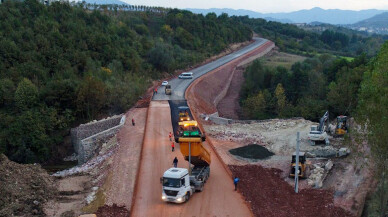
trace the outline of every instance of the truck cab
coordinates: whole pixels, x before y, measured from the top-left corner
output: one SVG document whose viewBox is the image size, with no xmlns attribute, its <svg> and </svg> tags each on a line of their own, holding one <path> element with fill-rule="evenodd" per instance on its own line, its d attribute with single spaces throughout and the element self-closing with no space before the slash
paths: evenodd
<svg viewBox="0 0 388 217">
<path fill-rule="evenodd" d="M 167 95 L 171 95 L 172 91 L 171 90 L 171 86 L 172 85 L 168 84 L 166 85 L 165 86 L 165 94 Z"/>
<path fill-rule="evenodd" d="M 171 168 L 165 171 L 161 179 L 162 187 L 162 200 L 168 202 L 178 203 L 182 203 L 189 200 L 190 196 L 194 193 L 194 188 L 190 184 L 190 177 L 187 169 L 183 168 Z"/>
</svg>

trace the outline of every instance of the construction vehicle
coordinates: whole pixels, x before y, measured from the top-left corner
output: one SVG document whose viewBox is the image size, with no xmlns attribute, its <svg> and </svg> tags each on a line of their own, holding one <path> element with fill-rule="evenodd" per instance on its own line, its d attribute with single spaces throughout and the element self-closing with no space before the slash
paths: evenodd
<svg viewBox="0 0 388 217">
<path fill-rule="evenodd" d="M 327 145 L 329 145 L 329 140 L 328 135 L 326 131 L 328 130 L 329 114 L 327 110 L 325 113 L 320 119 L 319 125 L 312 125 L 309 133 L 308 136 L 309 141 L 314 145 L 317 143 L 324 143 Z"/>
<path fill-rule="evenodd" d="M 335 135 L 336 137 L 343 136 L 348 132 L 348 127 L 347 116 L 339 115 L 341 116 L 337 116 L 337 122 L 335 131 Z"/>
<path fill-rule="evenodd" d="M 199 137 L 203 140 L 201 141 L 205 141 L 206 139 L 205 135 L 202 134 L 198 127 L 198 125 L 197 121 L 193 121 L 183 121 L 178 123 L 179 127 L 177 134 L 177 137 L 175 137 L 175 142 L 179 143 L 179 138 L 182 137 Z"/>
<path fill-rule="evenodd" d="M 167 95 L 171 95 L 172 91 L 171 89 L 171 85 L 167 84 L 166 86 L 165 84 L 165 94 Z"/>
<path fill-rule="evenodd" d="M 191 133 L 183 134 L 177 139 L 180 145 L 180 150 L 185 160 L 189 162 L 189 169 L 183 168 L 171 168 L 164 172 L 163 176 L 160 180 L 162 184 L 162 200 L 167 202 L 182 203 L 189 200 L 195 191 L 203 191 L 204 185 L 209 177 L 210 175 L 210 170 L 211 156 L 209 151 L 203 146 L 201 137 L 198 137 Z"/>
<path fill-rule="evenodd" d="M 299 158 L 298 169 L 297 173 L 299 177 L 300 178 L 305 178 L 307 177 L 306 172 L 306 161 L 305 152 L 299 152 Z M 290 171 L 289 177 L 291 178 L 295 177 L 296 156 L 296 152 L 294 152 L 292 156 L 291 166 Z"/>
<path fill-rule="evenodd" d="M 189 108 L 186 106 L 180 106 L 178 107 L 179 115 L 178 113 L 179 117 L 179 121 L 177 122 L 182 121 L 190 121 L 190 117 L 188 111 Z"/>
</svg>

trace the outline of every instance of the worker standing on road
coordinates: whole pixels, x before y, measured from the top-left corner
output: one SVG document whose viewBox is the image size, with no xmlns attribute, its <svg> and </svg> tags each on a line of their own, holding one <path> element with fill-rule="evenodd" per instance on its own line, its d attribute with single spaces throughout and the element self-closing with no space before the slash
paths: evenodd
<svg viewBox="0 0 388 217">
<path fill-rule="evenodd" d="M 171 143 L 172 151 L 173 152 L 174 152 L 175 146 L 174 142 Z"/>
<path fill-rule="evenodd" d="M 177 157 L 175 157 L 173 161 L 173 164 L 176 169 L 178 162 L 178 161 Z"/>
<path fill-rule="evenodd" d="M 157 95 L 157 88 L 155 88 L 155 92 Z"/>
<path fill-rule="evenodd" d="M 132 120 L 132 125 L 135 126 L 135 122 L 133 117 Z"/>
<path fill-rule="evenodd" d="M 237 185 L 239 181 L 239 178 L 237 177 L 235 177 L 234 180 L 235 192 L 237 189 Z"/>
<path fill-rule="evenodd" d="M 169 136 L 169 140 L 172 141 L 172 133 L 170 131 Z"/>
</svg>

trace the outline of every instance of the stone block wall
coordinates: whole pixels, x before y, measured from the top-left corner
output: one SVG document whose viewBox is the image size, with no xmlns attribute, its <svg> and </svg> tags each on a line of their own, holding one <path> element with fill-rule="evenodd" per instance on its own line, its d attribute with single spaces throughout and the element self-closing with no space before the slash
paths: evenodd
<svg viewBox="0 0 388 217">
<path fill-rule="evenodd" d="M 78 156 L 78 164 L 82 164 L 94 156 L 99 149 L 98 145 L 98 141 L 104 141 L 116 134 L 121 127 L 125 122 L 125 115 L 117 115 L 112 117 L 100 120 L 101 121 L 95 121 L 85 124 L 81 124 L 79 127 L 71 129 L 71 135 L 72 143 L 76 152 Z"/>
</svg>

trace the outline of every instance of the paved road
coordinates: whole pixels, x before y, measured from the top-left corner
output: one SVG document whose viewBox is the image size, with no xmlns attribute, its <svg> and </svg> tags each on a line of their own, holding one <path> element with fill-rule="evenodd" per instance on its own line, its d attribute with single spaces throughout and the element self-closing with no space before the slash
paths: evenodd
<svg viewBox="0 0 388 217">
<path fill-rule="evenodd" d="M 237 58 L 246 53 L 249 52 L 267 42 L 268 40 L 261 38 L 254 38 L 255 42 L 235 52 L 220 58 L 214 61 L 207 64 L 191 70 L 193 73 L 193 79 L 181 79 L 175 78 L 169 81 L 172 88 L 172 95 L 164 95 L 164 87 L 162 86 L 158 88 L 158 93 L 153 98 L 153 100 L 185 100 L 185 91 L 192 82 L 196 79 L 210 71 L 211 71 L 219 67 L 232 60 Z"/>
<path fill-rule="evenodd" d="M 178 156 L 178 167 L 188 168 L 188 162 L 184 160 L 177 143 L 175 152 L 171 152 L 171 143 L 168 137 L 169 132 L 172 132 L 172 127 L 169 102 L 165 101 L 152 101 L 149 107 L 144 140 L 139 174 L 133 208 L 131 212 L 131 217 L 233 217 L 237 216 L 246 217 L 250 217 L 251 213 L 240 194 L 234 191 L 233 181 L 226 171 L 222 164 L 213 152 L 211 155 L 212 161 L 211 166 L 211 173 L 203 192 L 198 192 L 193 195 L 187 203 L 180 204 L 166 203 L 161 200 L 162 188 L 159 179 L 163 174 L 165 170 L 169 169 L 172 165 L 173 157 Z"/>
</svg>

